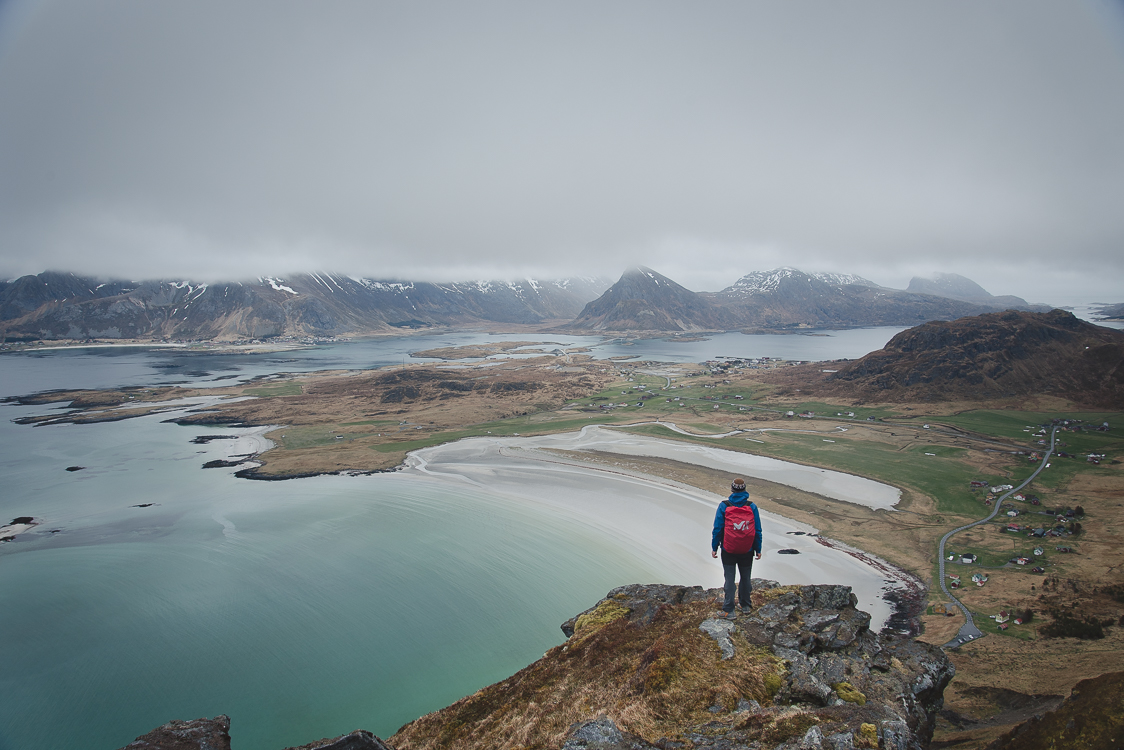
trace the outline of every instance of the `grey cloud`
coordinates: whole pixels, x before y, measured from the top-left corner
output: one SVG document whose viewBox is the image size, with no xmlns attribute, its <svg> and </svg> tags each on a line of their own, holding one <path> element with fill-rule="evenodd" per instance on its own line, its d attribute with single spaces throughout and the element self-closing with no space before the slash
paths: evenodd
<svg viewBox="0 0 1124 750">
<path fill-rule="evenodd" d="M 1104 278 L 1124 271 L 1124 26 L 1117 6 L 1093 2 L 895 3 L 557 3 L 140 3 L 109 1 L 24 4 L 20 28 L 0 41 L 0 272 L 12 274 L 51 267 L 133 275 L 254 276 L 317 268 L 396 276 L 615 274 L 641 261 L 694 288 L 720 288 L 747 271 L 781 265 L 857 272 L 886 283 L 928 268 L 1036 283 L 1043 273 L 1066 279 L 1076 261 L 1097 270 L 1072 282 L 1111 291 Z"/>
</svg>

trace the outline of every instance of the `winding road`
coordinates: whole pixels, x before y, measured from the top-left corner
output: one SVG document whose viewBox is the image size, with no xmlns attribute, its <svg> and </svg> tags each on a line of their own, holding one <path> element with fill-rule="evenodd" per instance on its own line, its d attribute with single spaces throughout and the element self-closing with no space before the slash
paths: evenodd
<svg viewBox="0 0 1124 750">
<path fill-rule="evenodd" d="M 1055 448 L 1055 438 L 1058 427 L 1054 426 L 1051 432 L 1049 448 L 1036 469 L 1028 478 L 996 500 L 993 510 L 986 518 L 961 526 L 946 533 L 940 540 L 938 553 L 940 586 L 945 595 L 949 597 L 965 615 L 965 622 L 955 638 L 944 644 L 942 648 L 957 648 L 961 645 L 984 635 L 974 623 L 973 615 L 965 605 L 951 593 L 947 586 L 945 570 L 946 559 L 945 552 L 946 542 L 956 533 L 990 521 L 997 515 L 1004 500 L 1031 483 L 1046 466 Z"/>
</svg>

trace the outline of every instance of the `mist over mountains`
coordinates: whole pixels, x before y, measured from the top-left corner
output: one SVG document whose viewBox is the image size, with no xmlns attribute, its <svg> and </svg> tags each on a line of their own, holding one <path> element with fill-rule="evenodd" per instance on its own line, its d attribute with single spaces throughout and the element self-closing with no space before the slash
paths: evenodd
<svg viewBox="0 0 1124 750">
<path fill-rule="evenodd" d="M 929 284 L 923 292 L 890 289 L 850 274 L 808 274 L 789 267 L 747 274 L 727 288 L 715 293 L 693 293 L 649 268 L 637 267 L 626 272 L 603 296 L 588 305 L 568 327 L 574 330 L 614 331 L 623 330 L 699 331 L 720 329 L 757 331 L 808 328 L 836 328 L 874 326 L 910 326 L 931 320 L 950 320 L 1000 309 L 1049 310 L 1048 306 L 1032 305 L 1017 297 L 994 297 L 964 277 L 942 277 L 953 281 Z M 953 295 L 968 285 L 977 290 L 969 300 Z M 924 286 L 926 281 L 915 278 L 912 283 Z"/>
<path fill-rule="evenodd" d="M 627 270 L 615 284 L 604 278 L 578 277 L 554 280 L 483 281 L 439 283 L 371 279 L 331 273 L 313 273 L 277 278 L 208 283 L 180 280 L 125 281 L 100 279 L 62 272 L 45 272 L 0 283 L 0 335 L 5 341 L 112 339 L 221 340 L 265 339 L 281 336 L 329 336 L 387 332 L 404 329 L 471 327 L 493 324 L 543 326 L 576 332 L 774 330 L 916 324 L 931 320 L 948 320 L 1000 309 L 1044 310 L 1017 297 L 994 297 L 966 278 L 947 274 L 935 280 L 913 279 L 908 290 L 893 290 L 849 274 L 807 274 L 790 267 L 747 274 L 720 292 L 694 292 L 650 269 L 639 267 Z"/>
</svg>

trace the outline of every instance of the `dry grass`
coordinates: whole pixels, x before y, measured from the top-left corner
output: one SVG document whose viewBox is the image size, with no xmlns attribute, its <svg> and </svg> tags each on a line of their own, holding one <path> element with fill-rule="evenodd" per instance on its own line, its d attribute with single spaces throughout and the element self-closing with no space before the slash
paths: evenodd
<svg viewBox="0 0 1124 750">
<path fill-rule="evenodd" d="M 706 709 L 717 704 L 730 711 L 741 697 L 752 697 L 766 703 L 771 696 L 765 677 L 777 674 L 778 659 L 736 637 L 737 654 L 724 662 L 717 644 L 697 627 L 714 609 L 710 602 L 664 608 L 649 627 L 636 626 L 623 617 L 601 616 L 588 619 L 570 640 L 514 676 L 403 727 L 389 742 L 401 750 L 413 750 L 460 747 L 487 747 L 505 749 L 560 746 L 570 725 L 605 714 L 623 729 L 652 741 L 662 737 L 675 738 L 684 727 L 698 726 L 714 716 Z"/>
</svg>

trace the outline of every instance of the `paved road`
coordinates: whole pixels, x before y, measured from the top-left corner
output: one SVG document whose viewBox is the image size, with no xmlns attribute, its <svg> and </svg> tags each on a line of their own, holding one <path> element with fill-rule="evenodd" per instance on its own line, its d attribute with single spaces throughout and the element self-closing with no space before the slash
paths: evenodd
<svg viewBox="0 0 1124 750">
<path fill-rule="evenodd" d="M 951 593 L 947 586 L 945 571 L 946 556 L 945 546 L 948 539 L 959 532 L 990 521 L 998 514 L 1003 501 L 1029 484 L 1041 472 L 1048 462 L 1055 448 L 1055 438 L 1058 427 L 1054 426 L 1051 432 L 1049 448 L 1036 469 L 1026 480 L 997 499 L 991 514 L 985 518 L 949 531 L 941 539 L 939 545 L 939 580 L 941 589 L 959 608 L 965 616 L 965 623 L 954 638 L 942 647 L 947 648 L 956 648 L 966 642 L 983 636 L 984 634 L 974 623 L 973 615 L 965 605 Z"/>
</svg>

